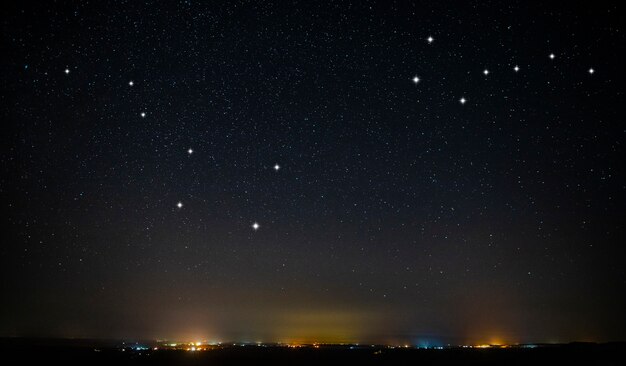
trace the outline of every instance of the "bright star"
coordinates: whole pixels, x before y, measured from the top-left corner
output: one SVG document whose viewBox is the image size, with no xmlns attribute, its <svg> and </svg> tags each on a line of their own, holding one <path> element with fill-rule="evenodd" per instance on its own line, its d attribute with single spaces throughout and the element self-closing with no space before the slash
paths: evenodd
<svg viewBox="0 0 626 366">
<path fill-rule="evenodd" d="M 128 86 L 133 86 L 134 84 L 135 83 L 131 80 L 131 82 L 130 80 L 128 84 L 130 85 Z"/>
<path fill-rule="evenodd" d="M 592 68 L 591 68 L 588 70 L 589 74 L 592 74 L 596 71 Z"/>
<path fill-rule="evenodd" d="M 427 39 L 428 43 L 432 43 L 434 40 L 435 39 L 431 36 L 430 35 Z"/>
<path fill-rule="evenodd" d="M 146 117 L 146 113 L 145 112 L 141 112 L 140 115 L 143 119 L 144 118 Z"/>
<path fill-rule="evenodd" d="M 280 168 L 281 167 L 277 164 L 275 164 L 273 168 L 274 168 L 274 170 L 278 171 Z"/>
<path fill-rule="evenodd" d="M 190 148 L 187 150 L 188 154 L 192 154 L 193 153 L 193 149 Z"/>
<path fill-rule="evenodd" d="M 485 69 L 483 72 L 484 75 L 488 75 L 489 74 L 489 70 Z"/>
<path fill-rule="evenodd" d="M 255 230 L 255 231 L 259 229 L 260 225 L 256 222 L 255 221 L 252 225 L 253 230 Z"/>
<path fill-rule="evenodd" d="M 517 72 L 518 72 L 520 68 L 516 65 L 514 68 L 514 71 Z"/>
<path fill-rule="evenodd" d="M 420 80 L 418 76 L 414 76 L 412 80 L 415 84 L 419 83 Z"/>
<path fill-rule="evenodd" d="M 461 104 L 465 104 L 467 100 L 463 97 L 462 96 L 459 100 L 459 101 Z"/>
<path fill-rule="evenodd" d="M 179 209 L 183 207 L 183 206 L 182 202 L 178 202 L 176 205 Z"/>
<path fill-rule="evenodd" d="M 554 59 L 555 57 L 555 56 L 552 52 L 549 56 L 550 59 Z"/>
<path fill-rule="evenodd" d="M 71 71 L 67 68 L 64 70 L 65 74 L 69 74 L 70 72 Z"/>
</svg>

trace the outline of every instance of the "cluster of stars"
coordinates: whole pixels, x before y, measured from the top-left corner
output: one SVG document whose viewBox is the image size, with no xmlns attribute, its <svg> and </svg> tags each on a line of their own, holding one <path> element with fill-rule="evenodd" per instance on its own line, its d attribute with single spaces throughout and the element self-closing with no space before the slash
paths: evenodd
<svg viewBox="0 0 626 366">
<path fill-rule="evenodd" d="M 411 80 L 415 85 L 421 82 L 420 76 L 414 75 Z M 254 231 L 256 231 L 260 228 L 260 224 L 255 221 L 251 226 Z M 458 100 L 461 105 L 465 105 L 468 99 L 463 96 Z M 428 44 L 432 44 L 434 42 L 434 38 L 430 35 L 426 40 Z M 281 167 L 279 164 L 276 164 L 272 167 L 275 171 L 279 171 Z M 513 70 L 516 73 L 520 71 L 520 67 L 518 65 L 514 65 Z M 489 69 L 485 68 L 482 72 L 487 77 L 490 73 Z M 131 88 L 135 85 L 135 81 L 129 79 L 128 84 Z M 184 204 L 181 202 L 177 202 L 176 207 L 181 210 Z M 147 114 L 145 111 L 140 112 L 140 118 L 146 118 Z M 187 151 L 188 155 L 192 155 L 195 151 L 191 148 L 188 148 Z M 589 67 L 588 72 L 590 75 L 595 73 L 595 69 Z M 549 57 L 552 61 L 556 57 L 554 53 L 550 53 Z M 65 67 L 64 72 L 66 75 L 70 73 L 70 69 Z"/>
<path fill-rule="evenodd" d="M 414 84 L 417 84 L 422 80 L 416 75 L 411 79 Z M 464 105 L 467 101 L 466 97 L 461 97 L 459 100 L 460 104 Z M 513 68 L 513 71 L 517 73 L 518 72 L 520 71 L 520 67 L 516 64 Z M 485 68 L 482 73 L 487 77 L 490 73 L 489 69 Z M 591 75 L 595 73 L 595 71 L 593 68 L 589 68 L 587 72 Z M 429 44 L 433 42 L 434 38 L 430 36 L 426 39 Z M 551 60 L 555 59 L 555 54 L 550 52 L 549 57 Z"/>
</svg>

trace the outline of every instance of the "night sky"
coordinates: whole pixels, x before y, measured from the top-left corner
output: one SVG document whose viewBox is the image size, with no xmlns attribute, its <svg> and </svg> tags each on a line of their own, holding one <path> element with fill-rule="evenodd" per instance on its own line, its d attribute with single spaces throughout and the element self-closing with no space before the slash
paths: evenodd
<svg viewBox="0 0 626 366">
<path fill-rule="evenodd" d="M 2 3 L 0 116 L 2 120 L 0 181 L 1 227 L 0 335 L 241 341 L 402 342 L 417 345 L 459 343 L 606 341 L 626 339 L 626 220 L 624 80 L 624 10 L 594 1 L 566 6 L 520 1 L 412 3 L 408 1 L 287 1 L 39 2 L 14 1 Z"/>
</svg>

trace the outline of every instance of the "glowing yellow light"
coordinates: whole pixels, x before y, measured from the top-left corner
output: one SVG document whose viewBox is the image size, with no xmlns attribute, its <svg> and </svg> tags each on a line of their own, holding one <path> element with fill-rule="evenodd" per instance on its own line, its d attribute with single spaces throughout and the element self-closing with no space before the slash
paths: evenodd
<svg viewBox="0 0 626 366">
<path fill-rule="evenodd" d="M 201 342 L 196 342 L 195 345 L 197 346 L 199 346 L 203 343 Z"/>
<path fill-rule="evenodd" d="M 190 351 L 191 350 L 192 351 L 196 351 L 196 347 L 191 347 Z"/>
</svg>

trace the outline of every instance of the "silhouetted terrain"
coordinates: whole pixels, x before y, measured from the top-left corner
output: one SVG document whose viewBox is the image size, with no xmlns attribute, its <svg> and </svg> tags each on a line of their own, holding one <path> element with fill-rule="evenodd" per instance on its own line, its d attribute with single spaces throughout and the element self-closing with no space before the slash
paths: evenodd
<svg viewBox="0 0 626 366">
<path fill-rule="evenodd" d="M 167 350 L 144 350 L 140 351 L 122 348 L 113 341 L 109 342 L 80 340 L 76 341 L 54 340 L 2 339 L 0 345 L 3 360 L 14 360 L 17 364 L 62 365 L 252 365 L 262 364 L 273 365 L 468 365 L 581 365 L 626 365 L 626 347 L 625 343 L 548 345 L 535 348 L 447 349 L 442 350 L 375 347 L 351 348 L 347 346 L 324 346 L 318 349 L 311 348 L 261 347 L 254 346 L 240 347 L 225 347 L 209 351 L 195 352 Z"/>
</svg>

